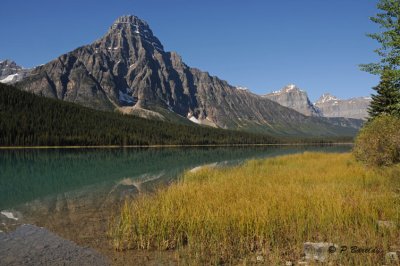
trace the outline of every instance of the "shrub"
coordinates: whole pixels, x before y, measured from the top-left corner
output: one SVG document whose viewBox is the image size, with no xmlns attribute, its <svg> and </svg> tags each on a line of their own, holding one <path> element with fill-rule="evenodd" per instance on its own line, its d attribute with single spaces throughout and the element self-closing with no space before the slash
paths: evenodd
<svg viewBox="0 0 400 266">
<path fill-rule="evenodd" d="M 387 166 L 400 162 L 400 118 L 388 115 L 381 115 L 366 124 L 361 130 L 356 139 L 353 153 L 358 160 L 372 166 Z"/>
</svg>

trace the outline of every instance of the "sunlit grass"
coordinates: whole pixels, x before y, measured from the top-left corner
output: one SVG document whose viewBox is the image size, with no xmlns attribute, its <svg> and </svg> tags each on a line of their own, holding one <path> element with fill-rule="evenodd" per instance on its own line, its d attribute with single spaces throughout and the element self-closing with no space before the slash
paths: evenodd
<svg viewBox="0 0 400 266">
<path fill-rule="evenodd" d="M 109 228 L 115 249 L 153 249 L 162 250 L 175 249 L 181 251 L 193 260 L 212 263 L 250 261 L 257 255 L 262 255 L 268 263 L 281 264 L 288 260 L 300 260 L 304 242 L 332 242 L 341 245 L 379 248 L 386 251 L 393 245 L 399 245 L 400 205 L 399 191 L 400 187 L 400 167 L 395 167 L 384 169 L 369 169 L 354 161 L 350 154 L 305 153 L 305 154 L 284 156 L 272 159 L 249 161 L 241 166 L 217 169 L 205 168 L 195 173 L 185 173 L 179 182 L 152 195 L 145 195 L 125 203 L 120 214 Z M 375 265 L 384 261 L 384 253 L 374 254 L 355 254 L 343 253 L 337 260 L 354 264 Z M 378 220 L 393 221 L 396 226 L 392 228 L 383 228 L 378 226 Z"/>
</svg>

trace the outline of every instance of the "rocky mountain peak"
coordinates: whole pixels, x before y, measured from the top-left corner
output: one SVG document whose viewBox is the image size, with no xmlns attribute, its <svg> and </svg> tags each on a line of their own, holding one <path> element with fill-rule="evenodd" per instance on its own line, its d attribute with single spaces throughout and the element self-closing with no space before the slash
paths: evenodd
<svg viewBox="0 0 400 266">
<path fill-rule="evenodd" d="M 108 40 L 111 44 L 116 43 L 121 44 L 132 43 L 131 39 L 135 39 L 150 44 L 155 49 L 160 52 L 164 52 L 164 49 L 160 41 L 154 35 L 147 22 L 133 15 L 126 15 L 118 18 L 111 26 L 108 32 L 99 42 L 103 42 Z M 113 49 L 116 47 L 110 47 Z"/>
<path fill-rule="evenodd" d="M 362 97 L 347 99 L 340 99 L 336 97 L 329 93 L 324 93 L 318 100 L 315 105 L 321 112 L 325 117 L 342 117 L 360 119 L 365 119 L 369 116 L 367 112 L 371 99 L 368 97 Z"/>
<path fill-rule="evenodd" d="M 288 84 L 280 90 L 272 92 L 272 94 L 279 94 L 296 93 L 306 93 L 294 84 Z"/>
<path fill-rule="evenodd" d="M 302 91 L 294 84 L 290 84 L 286 86 L 280 91 L 285 92 L 298 91 Z"/>
<path fill-rule="evenodd" d="M 140 34 L 140 30 L 150 30 L 148 23 L 133 15 L 128 15 L 126 16 L 122 16 L 117 19 L 112 25 L 110 28 L 111 30 L 118 29 L 131 29 L 136 32 Z"/>
<path fill-rule="evenodd" d="M 319 109 L 318 111 L 310 101 L 306 92 L 300 89 L 294 84 L 290 84 L 278 91 L 275 91 L 271 93 L 263 96 L 278 103 L 282 105 L 293 109 L 305 115 L 310 116 L 320 116 Z"/>
<path fill-rule="evenodd" d="M 119 17 L 115 20 L 114 24 L 132 24 L 136 25 L 143 24 L 148 25 L 147 22 L 146 22 L 143 20 L 134 15 L 124 15 Z"/>
<path fill-rule="evenodd" d="M 14 83 L 20 80 L 28 75 L 30 71 L 29 69 L 25 69 L 17 64 L 17 63 L 11 60 L 7 59 L 3 60 L 0 60 L 0 83 Z"/>
<path fill-rule="evenodd" d="M 17 63 L 9 59 L 4 59 L 6 60 L 0 60 L 0 65 L 1 67 L 5 67 L 8 66 L 6 67 L 21 69 L 21 67 L 16 64 Z"/>
<path fill-rule="evenodd" d="M 328 93 L 324 93 L 318 100 L 316 103 L 317 104 L 325 103 L 326 102 L 339 101 L 340 99 L 335 96 L 331 95 L 333 94 Z"/>
</svg>

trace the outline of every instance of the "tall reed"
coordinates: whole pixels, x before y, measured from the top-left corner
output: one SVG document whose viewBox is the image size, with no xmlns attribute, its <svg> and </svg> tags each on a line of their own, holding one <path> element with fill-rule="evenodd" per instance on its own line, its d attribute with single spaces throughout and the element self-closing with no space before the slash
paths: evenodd
<svg viewBox="0 0 400 266">
<path fill-rule="evenodd" d="M 301 259 L 303 242 L 331 242 L 340 245 L 378 248 L 386 252 L 392 245 L 400 245 L 399 227 L 400 223 L 400 167 L 381 169 L 366 168 L 358 163 L 348 154 L 303 153 L 305 154 L 284 156 L 265 160 L 252 160 L 236 167 L 215 169 L 205 168 L 194 173 L 186 172 L 180 181 L 151 195 L 143 195 L 136 199 L 126 202 L 110 228 L 110 233 L 116 250 L 135 249 L 179 250 L 194 261 L 206 263 L 222 263 L 251 261 L 257 256 L 262 256 L 267 262 L 272 264 Z M 336 263 L 374 265 L 384 262 L 384 253 L 353 254 L 347 251 L 337 258 Z M 377 225 L 380 220 L 393 222 L 396 226 L 384 227 Z"/>
</svg>

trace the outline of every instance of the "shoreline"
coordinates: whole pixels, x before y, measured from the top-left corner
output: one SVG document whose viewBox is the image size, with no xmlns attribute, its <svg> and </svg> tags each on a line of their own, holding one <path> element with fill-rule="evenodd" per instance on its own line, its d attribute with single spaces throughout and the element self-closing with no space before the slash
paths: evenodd
<svg viewBox="0 0 400 266">
<path fill-rule="evenodd" d="M 0 150 L 25 149 L 108 149 L 131 148 L 175 148 L 198 147 L 251 147 L 274 146 L 337 146 L 346 145 L 351 146 L 355 144 L 352 142 L 337 142 L 333 143 L 292 143 L 270 144 L 208 144 L 200 145 L 202 144 L 184 145 L 128 145 L 124 146 L 118 145 L 110 145 L 88 146 L 0 146 Z"/>
<path fill-rule="evenodd" d="M 65 193 L 63 198 L 58 199 L 58 206 L 64 206 L 67 202 L 71 208 L 66 212 L 62 207 L 52 215 L 51 220 L 44 216 L 45 212 L 41 214 L 38 213 L 34 216 L 25 216 L 29 219 L 23 221 L 23 223 L 32 224 L 39 227 L 43 227 L 50 232 L 66 240 L 71 241 L 79 247 L 90 248 L 109 260 L 111 265 L 122 266 L 134 261 L 142 265 L 153 265 L 158 264 L 175 265 L 184 264 L 193 257 L 189 254 L 179 253 L 183 250 L 172 250 L 168 251 L 152 250 L 139 250 L 135 249 L 120 251 L 116 251 L 112 244 L 112 238 L 108 237 L 110 217 L 116 217 L 122 207 L 120 202 L 105 201 L 101 199 L 102 204 L 93 209 L 87 204 L 82 204 L 80 195 L 74 192 L 69 195 Z M 296 249 L 291 251 L 290 260 L 295 261 L 300 259 L 299 255 L 302 251 L 302 243 L 295 245 Z M 255 259 L 255 254 L 250 254 L 246 259 Z M 268 257 L 264 254 L 264 258 L 267 262 Z M 283 258 L 280 262 L 284 261 Z"/>
</svg>

